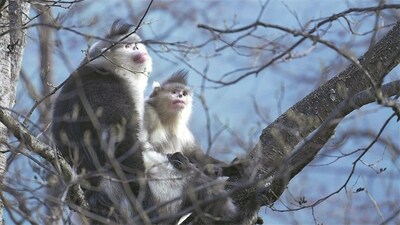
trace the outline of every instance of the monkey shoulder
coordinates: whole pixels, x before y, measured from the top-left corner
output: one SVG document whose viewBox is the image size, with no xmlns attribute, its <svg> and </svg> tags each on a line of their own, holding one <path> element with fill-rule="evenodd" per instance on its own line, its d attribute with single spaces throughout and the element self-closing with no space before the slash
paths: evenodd
<svg viewBox="0 0 400 225">
<path fill-rule="evenodd" d="M 156 111 L 152 105 L 147 102 L 145 104 L 144 123 L 143 121 L 145 129 L 148 131 L 149 135 L 150 134 L 162 126 L 160 119 Z"/>
<path fill-rule="evenodd" d="M 84 66 L 73 73 L 65 83 L 55 101 L 53 112 L 53 117 L 52 132 L 58 147 L 63 151 L 69 148 L 69 144 L 62 140 L 62 132 L 66 133 L 68 138 L 63 138 L 84 147 L 82 138 L 85 132 L 90 131 L 93 135 L 99 127 L 93 124 L 92 116 L 96 116 L 97 121 L 99 122 L 103 131 L 107 132 L 113 129 L 120 127 L 121 124 L 128 128 L 130 132 L 135 132 L 138 123 L 131 118 L 137 118 L 135 107 L 137 103 L 126 84 L 118 77 L 105 71 L 97 71 L 89 66 Z M 98 144 L 95 140 L 92 144 L 96 145 Z"/>
</svg>

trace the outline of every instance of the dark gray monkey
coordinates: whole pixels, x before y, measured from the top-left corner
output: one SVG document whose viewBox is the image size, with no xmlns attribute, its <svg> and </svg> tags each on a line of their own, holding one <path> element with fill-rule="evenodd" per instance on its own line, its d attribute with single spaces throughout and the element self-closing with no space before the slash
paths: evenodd
<svg viewBox="0 0 400 225">
<path fill-rule="evenodd" d="M 187 83 L 187 71 L 179 70 L 161 84 L 153 85 L 153 91 L 145 102 L 144 127 L 147 132 L 147 138 L 149 142 L 154 148 L 158 152 L 165 154 L 172 154 L 176 152 L 181 152 L 194 164 L 203 170 L 206 174 L 214 176 L 221 176 L 219 175 L 229 176 L 235 173 L 239 173 L 239 163 L 234 163 L 229 165 L 210 156 L 204 153 L 196 142 L 194 137 L 188 126 L 188 123 L 192 112 L 193 94 L 191 89 Z"/>
<path fill-rule="evenodd" d="M 90 208 L 95 213 L 119 223 L 128 223 L 133 218 L 137 211 L 136 204 L 131 200 L 138 197 L 142 186 L 139 178 L 143 177 L 144 168 L 142 155 L 143 147 L 143 142 L 139 140 L 142 127 L 144 100 L 144 91 L 147 84 L 148 77 L 152 69 L 152 61 L 138 34 L 132 34 L 122 40 L 121 39 L 129 34 L 131 25 L 125 24 L 117 20 L 113 24 L 108 34 L 101 40 L 96 42 L 89 48 L 87 56 L 78 69 L 71 74 L 55 101 L 53 117 L 52 133 L 56 146 L 62 154 L 77 170 L 79 174 L 83 173 L 89 182 L 82 183 Z"/>
</svg>

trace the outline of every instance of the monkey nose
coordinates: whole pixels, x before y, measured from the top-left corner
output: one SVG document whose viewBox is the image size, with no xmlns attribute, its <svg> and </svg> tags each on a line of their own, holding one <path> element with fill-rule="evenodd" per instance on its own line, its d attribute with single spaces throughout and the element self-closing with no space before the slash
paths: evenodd
<svg viewBox="0 0 400 225">
<path fill-rule="evenodd" d="M 133 56 L 133 61 L 136 63 L 142 63 L 146 61 L 147 59 L 147 53 L 141 52 L 142 53 L 138 53 Z"/>
</svg>

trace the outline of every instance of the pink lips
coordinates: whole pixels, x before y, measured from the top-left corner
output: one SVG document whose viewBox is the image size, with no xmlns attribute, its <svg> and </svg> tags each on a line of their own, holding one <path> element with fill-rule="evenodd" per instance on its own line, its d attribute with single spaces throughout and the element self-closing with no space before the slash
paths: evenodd
<svg viewBox="0 0 400 225">
<path fill-rule="evenodd" d="M 184 104 L 186 103 L 182 100 L 175 100 L 174 99 L 173 104 Z"/>
<path fill-rule="evenodd" d="M 181 100 L 175 100 L 172 102 L 175 109 L 175 107 L 181 109 L 185 108 L 185 101 Z"/>
<path fill-rule="evenodd" d="M 138 53 L 133 56 L 133 61 L 136 63 L 142 63 L 146 61 L 148 54 L 143 52 L 139 53 Z"/>
</svg>

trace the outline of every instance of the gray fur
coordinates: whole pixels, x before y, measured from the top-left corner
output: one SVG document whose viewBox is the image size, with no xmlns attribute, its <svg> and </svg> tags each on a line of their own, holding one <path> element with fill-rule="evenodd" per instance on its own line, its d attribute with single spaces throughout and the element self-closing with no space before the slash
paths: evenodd
<svg viewBox="0 0 400 225">
<path fill-rule="evenodd" d="M 177 83 L 182 84 L 185 86 L 187 86 L 187 79 L 188 71 L 182 70 L 180 70 L 176 72 L 169 78 L 162 83 L 162 86 L 165 86 L 167 84 Z"/>
</svg>

